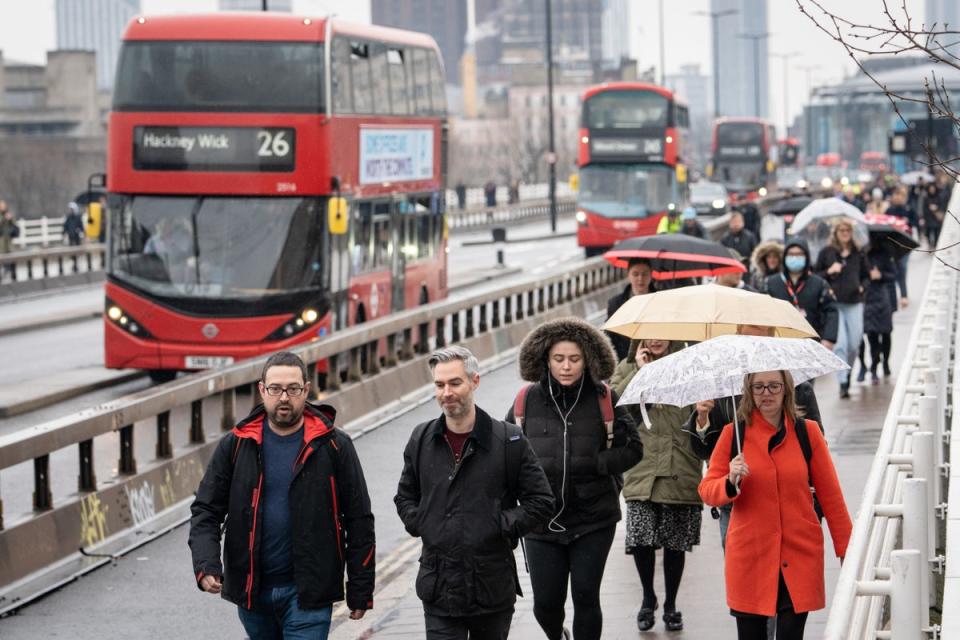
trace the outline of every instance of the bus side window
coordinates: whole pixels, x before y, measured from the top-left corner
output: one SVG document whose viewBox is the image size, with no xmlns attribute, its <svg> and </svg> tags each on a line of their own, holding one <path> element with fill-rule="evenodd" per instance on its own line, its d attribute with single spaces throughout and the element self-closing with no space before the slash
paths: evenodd
<svg viewBox="0 0 960 640">
<path fill-rule="evenodd" d="M 373 237 L 373 226 L 372 205 L 368 202 L 355 203 L 354 216 L 354 221 L 351 225 L 351 242 L 350 249 L 353 269 L 353 273 L 359 273 L 367 271 L 371 266 L 371 244 Z"/>
<path fill-rule="evenodd" d="M 374 114 L 373 93 L 373 86 L 371 82 L 369 53 L 370 49 L 368 44 L 359 42 L 351 42 L 351 48 L 350 63 L 353 88 L 353 101 L 354 113 L 365 114 Z"/>
<path fill-rule="evenodd" d="M 415 49 L 408 48 L 403 51 L 403 56 L 406 84 L 405 88 L 408 104 L 408 111 L 411 116 L 417 114 L 416 93 L 414 74 L 414 66 L 413 57 Z"/>
<path fill-rule="evenodd" d="M 388 66 L 390 81 L 390 101 L 392 108 L 392 113 L 396 115 L 408 115 L 410 112 L 408 104 L 407 91 L 407 83 L 405 75 L 405 52 L 399 49 L 388 48 L 386 57 Z"/>
<path fill-rule="evenodd" d="M 418 254 L 420 258 L 425 258 L 430 257 L 433 253 L 433 246 L 431 228 L 432 221 L 434 217 L 427 211 L 419 211 L 416 217 L 418 234 L 417 240 Z"/>
<path fill-rule="evenodd" d="M 442 68 L 438 55 L 434 52 L 429 52 L 428 55 L 430 63 L 430 82 L 432 98 L 433 114 L 438 115 L 446 115 L 445 89 Z"/>
<path fill-rule="evenodd" d="M 387 49 L 383 44 L 373 43 L 371 47 L 371 64 L 373 99 L 373 113 L 387 115 L 391 114 L 389 82 L 387 59 Z"/>
<path fill-rule="evenodd" d="M 353 90 L 351 76 L 351 49 L 350 44 L 347 40 L 338 37 L 334 39 L 333 48 L 331 55 L 331 84 L 333 112 L 338 113 L 351 113 L 353 109 Z"/>
<path fill-rule="evenodd" d="M 428 55 L 428 50 L 417 48 L 412 50 L 412 63 L 411 68 L 414 73 L 414 93 L 415 115 L 429 115 L 432 111 L 430 91 L 430 69 Z"/>
<path fill-rule="evenodd" d="M 380 202 L 375 205 L 373 220 L 374 244 L 374 252 L 373 269 L 390 269 L 392 265 L 392 253 L 390 203 L 386 202 Z"/>
</svg>

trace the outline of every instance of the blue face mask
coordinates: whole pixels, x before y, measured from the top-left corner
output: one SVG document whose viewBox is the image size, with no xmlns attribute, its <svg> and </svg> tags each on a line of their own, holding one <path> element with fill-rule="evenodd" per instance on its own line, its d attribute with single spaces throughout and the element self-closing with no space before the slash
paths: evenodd
<svg viewBox="0 0 960 640">
<path fill-rule="evenodd" d="M 795 273 L 803 271 L 806 265 L 806 260 L 805 256 L 791 255 L 785 256 L 785 265 L 789 271 Z"/>
</svg>

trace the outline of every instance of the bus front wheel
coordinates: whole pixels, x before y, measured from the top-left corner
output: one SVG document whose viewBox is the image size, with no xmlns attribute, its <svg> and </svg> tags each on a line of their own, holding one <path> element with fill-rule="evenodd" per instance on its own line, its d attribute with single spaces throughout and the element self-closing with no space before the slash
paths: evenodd
<svg viewBox="0 0 960 640">
<path fill-rule="evenodd" d="M 156 384 L 160 384 L 171 381 L 176 378 L 177 370 L 155 369 L 147 372 L 152 382 Z"/>
</svg>

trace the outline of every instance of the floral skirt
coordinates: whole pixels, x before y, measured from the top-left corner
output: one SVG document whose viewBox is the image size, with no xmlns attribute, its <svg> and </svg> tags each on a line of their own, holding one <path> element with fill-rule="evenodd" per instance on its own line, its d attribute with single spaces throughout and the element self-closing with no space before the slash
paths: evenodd
<svg viewBox="0 0 960 640">
<path fill-rule="evenodd" d="M 627 554 L 632 554 L 640 547 L 651 547 L 682 551 L 692 551 L 692 547 L 699 544 L 702 518 L 702 507 L 698 505 L 664 504 L 647 501 L 627 501 L 625 546 Z"/>
</svg>

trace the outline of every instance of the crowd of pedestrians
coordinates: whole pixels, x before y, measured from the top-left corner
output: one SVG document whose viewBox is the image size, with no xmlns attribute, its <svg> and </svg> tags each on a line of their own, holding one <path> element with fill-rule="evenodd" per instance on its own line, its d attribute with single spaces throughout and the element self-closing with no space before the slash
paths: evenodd
<svg viewBox="0 0 960 640">
<path fill-rule="evenodd" d="M 726 597 L 740 639 L 802 639 L 808 613 L 825 607 L 822 519 L 827 519 L 836 555 L 843 560 L 852 526 L 830 455 L 813 383 L 795 384 L 788 369 L 754 373 L 745 378 L 742 395 L 677 406 L 654 403 L 617 407 L 619 397 L 643 368 L 689 346 L 683 341 L 609 335 L 577 318 L 561 318 L 538 325 L 522 342 L 517 363 L 522 382 L 503 421 L 476 406 L 474 396 L 481 379 L 477 358 L 461 345 L 438 349 L 427 359 L 441 415 L 415 427 L 402 453 L 403 467 L 393 502 L 407 532 L 423 541 L 415 591 L 423 605 L 427 639 L 507 638 L 520 585 L 515 551 L 520 543 L 530 576 L 534 617 L 548 640 L 592 640 L 604 637 L 600 589 L 618 521 L 625 520 L 625 553 L 632 556 L 640 581 L 636 619 L 638 631 L 651 630 L 660 620 L 667 631 L 683 630 L 681 587 L 687 554 L 700 544 L 704 504 L 719 523 L 718 535 L 725 552 Z M 362 467 L 349 437 L 335 427 L 335 409 L 306 401 L 311 389 L 305 365 L 295 354 L 282 352 L 268 359 L 258 387 L 263 401 L 218 444 L 195 497 L 189 538 L 197 586 L 237 604 L 240 621 L 251 638 L 327 637 L 333 603 L 345 599 L 352 619 L 361 619 L 373 605 L 375 541 L 374 520 Z M 745 282 L 740 273 L 717 277 L 720 284 L 769 294 L 794 306 L 818 334 L 821 343 L 852 365 L 860 357 L 859 381 L 889 375 L 893 312 L 906 304 L 905 265 L 881 245 L 859 246 L 850 221 L 834 222 L 828 243 L 814 260 L 803 239 L 761 243 L 736 213 L 722 242 L 750 270 Z M 899 185 L 861 199 L 856 205 L 900 218 L 934 243 L 946 205 L 935 183 L 909 191 Z M 632 258 L 623 291 L 609 300 L 608 316 L 632 298 L 656 291 L 651 262 Z M 665 231 L 700 235 L 685 210 L 665 217 Z M 770 327 L 741 325 L 736 333 L 749 336 L 773 336 Z M 658 550 L 662 551 L 663 594 L 654 587 Z M 850 373 L 840 376 L 840 396 L 849 397 Z M 573 620 L 564 619 L 568 596 L 573 602 Z"/>
</svg>

